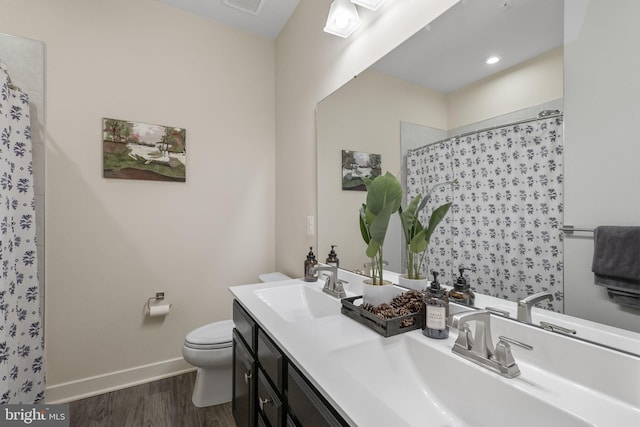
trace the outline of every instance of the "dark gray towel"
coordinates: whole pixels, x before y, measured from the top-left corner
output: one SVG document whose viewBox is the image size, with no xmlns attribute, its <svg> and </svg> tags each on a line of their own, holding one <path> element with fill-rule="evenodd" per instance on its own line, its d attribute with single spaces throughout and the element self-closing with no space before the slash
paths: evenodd
<svg viewBox="0 0 640 427">
<path fill-rule="evenodd" d="M 640 227 L 634 226 L 599 226 L 594 231 L 594 251 L 592 269 L 595 275 L 595 284 L 607 287 L 609 294 L 613 300 L 624 305 L 637 307 L 640 300 Z"/>
<path fill-rule="evenodd" d="M 627 292 L 614 290 L 610 288 L 607 288 L 609 297 L 613 300 L 612 301 L 620 305 L 640 310 L 640 296 L 635 293 L 629 293 Z"/>
<path fill-rule="evenodd" d="M 626 279 L 617 277 L 607 276 L 595 274 L 595 278 L 594 282 L 596 285 L 605 286 L 609 290 L 615 290 L 638 294 L 637 295 L 640 297 L 640 283 L 636 280 Z"/>
</svg>

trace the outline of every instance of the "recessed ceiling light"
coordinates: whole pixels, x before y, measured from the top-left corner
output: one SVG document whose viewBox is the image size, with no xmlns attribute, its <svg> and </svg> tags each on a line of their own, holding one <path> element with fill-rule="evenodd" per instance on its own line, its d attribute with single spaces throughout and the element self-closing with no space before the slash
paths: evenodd
<svg viewBox="0 0 640 427">
<path fill-rule="evenodd" d="M 493 56 L 488 57 L 485 62 L 490 65 L 494 64 L 500 61 L 501 59 L 501 57 L 496 55 L 491 55 Z"/>
</svg>

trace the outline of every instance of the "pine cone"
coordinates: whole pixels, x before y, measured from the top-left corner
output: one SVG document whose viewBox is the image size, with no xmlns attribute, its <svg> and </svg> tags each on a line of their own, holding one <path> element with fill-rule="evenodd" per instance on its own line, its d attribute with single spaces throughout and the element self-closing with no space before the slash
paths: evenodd
<svg viewBox="0 0 640 427">
<path fill-rule="evenodd" d="M 368 303 L 362 305 L 361 308 L 366 310 L 384 319 L 390 319 L 419 312 L 423 305 L 422 296 L 422 292 L 415 290 L 410 290 L 393 298 L 391 304 L 382 304 L 376 307 Z M 414 323 L 414 318 L 403 320 L 401 327 L 412 326 Z"/>
</svg>

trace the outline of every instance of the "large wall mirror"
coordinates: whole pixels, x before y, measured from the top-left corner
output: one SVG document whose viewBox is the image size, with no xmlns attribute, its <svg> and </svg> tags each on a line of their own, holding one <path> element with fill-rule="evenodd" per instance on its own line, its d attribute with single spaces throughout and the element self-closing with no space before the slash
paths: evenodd
<svg viewBox="0 0 640 427">
<path fill-rule="evenodd" d="M 557 240 L 541 250 L 535 238 L 519 240 L 512 250 L 528 254 L 509 258 L 506 263 L 539 262 L 534 257 L 544 251 L 552 262 L 545 262 L 540 274 L 527 272 L 528 277 L 518 278 L 518 273 L 506 273 L 505 283 L 522 281 L 528 285 L 516 290 L 507 285 L 499 297 L 514 300 L 532 292 L 531 283 L 536 282 L 556 295 L 555 304 L 547 304 L 548 309 L 631 331 L 640 332 L 640 310 L 614 304 L 603 291 L 594 285 L 590 267 L 594 236 L 588 231 L 599 225 L 640 225 L 640 195 L 623 190 L 625 200 L 620 200 L 620 186 L 637 189 L 640 182 L 638 163 L 640 146 L 625 139 L 598 139 L 604 135 L 619 135 L 626 126 L 630 133 L 633 120 L 621 125 L 619 117 L 640 116 L 640 109 L 633 101 L 640 93 L 637 78 L 640 60 L 625 51 L 640 34 L 633 22 L 640 17 L 640 6 L 632 1 L 623 1 L 613 9 L 603 0 L 514 0 L 506 3 L 489 0 L 463 0 L 317 105 L 318 212 L 318 255 L 322 261 L 332 245 L 337 245 L 341 268 L 360 271 L 368 260 L 358 226 L 358 209 L 367 196 L 363 191 L 343 189 L 343 183 L 358 167 L 343 164 L 343 151 L 380 155 L 382 173 L 389 171 L 400 178 L 407 193 L 413 191 L 406 178 L 431 183 L 471 173 L 471 165 L 488 160 L 470 157 L 467 151 L 496 149 L 488 159 L 499 164 L 501 157 L 517 157 L 516 167 L 528 167 L 532 181 L 538 181 L 542 175 L 555 181 L 558 198 L 556 207 L 538 213 L 541 218 L 517 224 L 526 214 L 515 215 L 509 229 L 528 233 L 527 227 L 553 218 L 551 232 Z M 472 236 L 465 240 L 444 234 L 431 240 L 428 270 L 442 272 L 445 284 L 453 284 L 459 267 L 467 267 L 472 287 L 479 282 L 489 286 L 483 293 L 494 294 L 495 279 L 482 277 L 480 270 L 490 261 L 474 259 L 492 251 L 481 247 L 471 257 L 461 257 Z M 441 201 L 458 202 L 457 211 L 449 213 L 441 228 L 462 230 L 458 221 L 470 222 L 474 211 L 499 206 L 504 193 L 460 188 L 439 195 Z M 505 151 L 492 136 L 508 132 L 511 139 L 525 137 L 511 134 L 516 126 L 522 133 L 541 132 L 534 140 L 549 139 L 556 131 L 561 145 L 550 147 L 560 168 L 555 174 L 537 169 L 540 164 L 549 165 L 546 149 L 521 154 Z M 405 273 L 401 226 L 398 221 L 390 225 L 383 254 L 390 270 Z M 439 165 L 418 176 L 407 164 L 408 157 L 418 163 L 441 156 Z M 587 232 L 568 234 L 562 232 L 563 223 L 585 228 Z M 608 65 L 599 64 L 596 54 L 606 45 Z M 540 210 L 523 198 L 514 209 Z M 489 178 L 501 179 L 495 168 L 485 168 Z M 502 58 L 496 65 L 484 63 L 492 54 Z M 475 142 L 466 149 L 458 139 L 470 137 Z M 527 155 L 545 157 L 524 166 Z M 444 140 L 453 144 L 439 152 Z M 615 106 L 593 105 L 613 101 Z M 540 112 L 551 116 L 538 121 Z M 474 197 L 474 204 L 459 202 Z M 472 244 L 482 246 L 482 237 Z M 488 241 L 500 238 L 491 234 Z"/>
</svg>

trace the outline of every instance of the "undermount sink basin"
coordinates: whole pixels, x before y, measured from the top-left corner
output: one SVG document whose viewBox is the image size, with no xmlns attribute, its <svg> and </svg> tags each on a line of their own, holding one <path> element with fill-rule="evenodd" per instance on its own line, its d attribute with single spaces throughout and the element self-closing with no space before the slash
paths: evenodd
<svg viewBox="0 0 640 427">
<path fill-rule="evenodd" d="M 533 368 L 520 366 L 523 374 L 513 379 L 504 378 L 451 353 L 451 342 L 446 345 L 430 345 L 418 331 L 389 338 L 371 339 L 331 351 L 329 356 L 342 369 L 348 380 L 360 383 L 365 394 L 370 390 L 381 396 L 386 405 L 409 425 L 460 426 L 546 426 L 581 427 L 599 425 L 598 421 L 574 414 L 590 404 L 588 394 L 579 392 L 580 387 L 541 372 Z M 618 418 L 623 420 L 630 415 L 615 404 L 610 408 L 599 407 L 603 414 L 617 411 Z M 403 390 L 402 394 L 393 391 L 386 394 L 386 390 Z"/>
<path fill-rule="evenodd" d="M 256 290 L 254 294 L 277 314 L 285 320 L 291 322 L 318 318 L 340 314 L 340 301 L 330 296 L 325 294 L 319 289 L 310 284 L 295 284 L 283 286 Z"/>
</svg>

